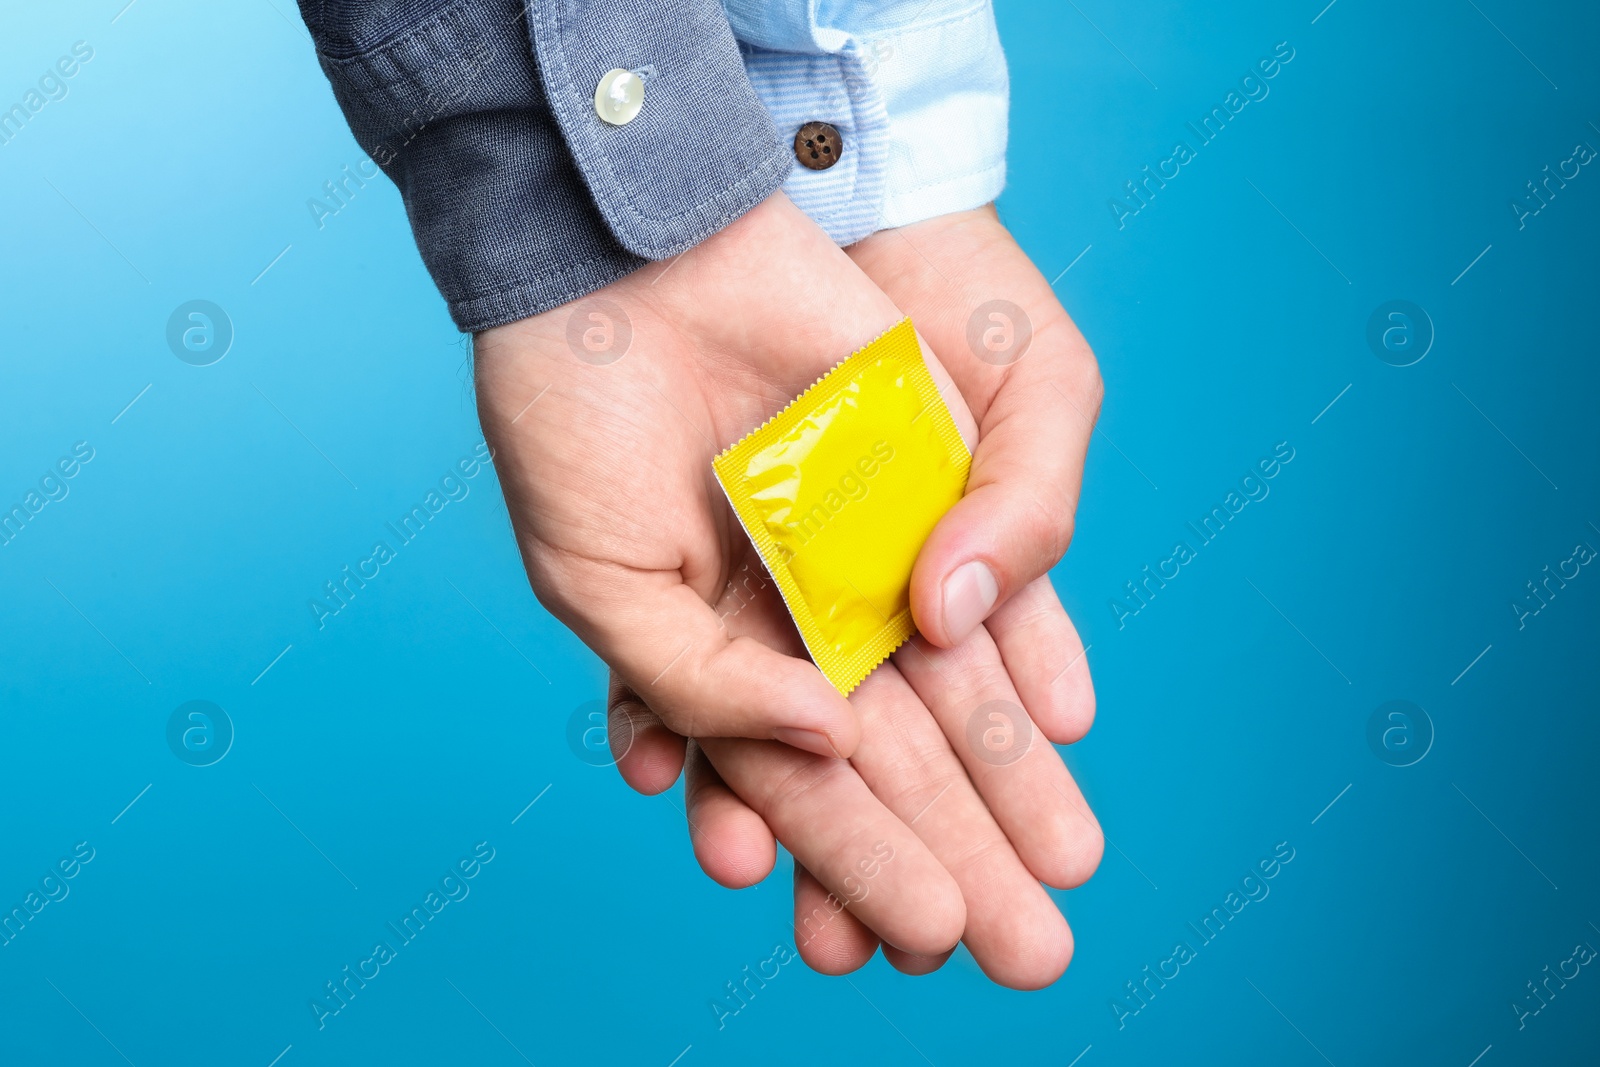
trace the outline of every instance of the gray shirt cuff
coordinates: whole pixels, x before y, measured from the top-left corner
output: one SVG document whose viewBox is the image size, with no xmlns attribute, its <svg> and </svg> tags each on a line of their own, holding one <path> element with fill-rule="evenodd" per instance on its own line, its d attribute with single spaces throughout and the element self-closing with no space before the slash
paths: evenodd
<svg viewBox="0 0 1600 1067">
<path fill-rule="evenodd" d="M 744 213 L 780 186 L 792 163 L 751 85 L 719 0 L 513 0 L 422 0 L 385 4 L 359 0 L 300 0 L 321 64 L 357 139 L 401 191 L 420 252 L 459 329 L 473 332 L 542 312 L 612 282 L 647 262 L 683 252 Z M 626 126 L 607 125 L 594 110 L 595 85 L 613 67 L 641 72 L 646 82 L 643 110 Z"/>
</svg>

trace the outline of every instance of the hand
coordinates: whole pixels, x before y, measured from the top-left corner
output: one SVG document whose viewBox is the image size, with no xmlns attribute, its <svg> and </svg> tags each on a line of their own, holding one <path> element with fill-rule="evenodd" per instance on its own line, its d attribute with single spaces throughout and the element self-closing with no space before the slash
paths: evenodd
<svg viewBox="0 0 1600 1067">
<path fill-rule="evenodd" d="M 816 380 L 844 355 L 869 342 L 900 318 L 895 306 L 780 192 L 700 245 L 671 261 L 645 268 L 570 305 L 480 334 L 475 343 L 480 422 L 492 447 L 529 579 L 542 604 L 586 642 L 678 735 L 774 738 L 818 754 L 849 756 L 861 734 L 851 707 L 809 661 L 728 633 L 712 606 L 727 585 L 762 567 L 712 475 L 711 458 Z M 652 722 L 635 735 L 631 782 L 648 792 L 667 788 L 681 767 L 682 741 Z"/>
<path fill-rule="evenodd" d="M 947 215 L 872 235 L 849 249 L 850 258 L 909 316 L 945 365 L 978 423 L 979 437 L 966 495 L 938 524 L 919 556 L 912 580 L 912 611 L 920 633 L 938 646 L 952 647 L 1008 600 L 1027 590 L 1026 603 L 1012 610 L 1012 617 L 1061 613 L 1052 591 L 1032 585 L 1061 559 L 1071 539 L 1086 452 L 1104 391 L 1094 356 L 1049 285 L 1005 229 L 992 207 Z"/>
<path fill-rule="evenodd" d="M 917 975 L 938 968 L 959 936 L 990 979 L 1012 988 L 1037 989 L 1056 981 L 1070 961 L 1074 942 L 1068 925 L 1039 882 L 1070 889 L 1087 879 L 1099 862 L 1103 844 L 1098 825 L 1055 750 L 1044 742 L 1019 704 L 994 641 L 982 626 L 955 650 L 941 650 L 916 638 L 876 671 L 850 697 L 863 722 L 862 744 L 850 761 L 820 758 L 779 745 L 736 739 L 705 739 L 691 746 L 685 796 L 692 842 L 701 865 L 716 881 L 736 889 L 763 879 L 775 863 L 774 834 L 795 856 L 795 944 L 808 965 L 827 974 L 844 973 L 866 964 L 882 940 L 885 956 L 897 969 Z M 983 730 L 1014 730 L 1008 751 L 972 742 L 969 726 L 975 718 Z M 760 612 L 738 624 L 752 628 L 779 615 Z M 951 897 L 964 908 L 964 924 L 952 928 Z M 782 642 L 786 636 L 774 626 L 762 639 Z"/>
<path fill-rule="evenodd" d="M 899 315 L 794 208 L 778 197 L 675 263 L 653 268 L 598 293 L 629 318 L 640 357 L 597 368 L 573 358 L 559 311 L 479 337 L 479 408 L 494 447 L 533 584 L 548 607 L 577 631 L 678 728 L 696 733 L 696 700 L 716 706 L 717 716 L 699 718 L 704 732 L 751 733 L 768 727 L 737 721 L 747 696 L 760 711 L 786 684 L 763 686 L 777 669 L 825 686 L 811 665 L 772 650 L 795 635 L 778 606 L 783 635 L 764 644 L 731 628 L 681 644 L 685 619 L 704 630 L 718 618 L 705 603 L 761 570 L 708 476 L 714 444 L 735 440 Z M 858 905 L 889 938 L 891 960 L 911 970 L 937 965 L 962 931 L 981 946 L 951 878 L 909 830 L 899 836 L 898 861 L 870 906 Z M 793 797 L 776 795 L 766 809 L 795 852 L 853 900 L 826 825 L 855 817 L 895 833 L 896 818 L 837 760 L 824 760 L 828 817 L 786 824 Z M 920 704 L 901 685 L 898 720 L 932 730 L 946 761 L 916 761 L 914 774 L 895 774 L 883 758 L 868 763 L 885 775 L 880 791 L 898 791 L 897 811 L 932 771 L 944 780 L 928 799 L 948 791 L 957 832 L 944 834 L 966 856 L 1012 851 L 967 784 L 955 789 L 955 759 Z M 1023 876 L 1032 904 L 1007 910 L 1005 891 L 984 895 L 985 913 L 1020 918 L 995 945 L 1017 959 L 990 960 L 998 980 L 1026 986 L 1054 979 L 1070 953 L 1070 933 L 1036 883 Z M 620 770 L 637 789 L 659 792 L 676 780 L 684 745 L 619 684 L 613 712 L 635 723 Z M 1046 875 L 1054 884 L 1076 884 L 1099 860 L 1098 830 L 1068 778 L 1045 829 L 1069 822 L 1077 828 L 1050 837 L 1087 843 Z M 799 754 L 778 745 L 748 745 L 759 758 L 729 758 L 736 783 L 751 797 L 770 776 L 754 771 L 792 766 Z M 813 958 L 853 927 L 848 916 L 801 950 Z M 640 590 L 650 595 L 657 612 L 635 608 L 620 623 L 610 616 Z M 694 685 L 671 681 L 673 655 L 697 669 Z M 854 748 L 853 718 L 842 723 L 843 742 L 829 737 L 835 751 Z M 956 395 L 950 379 L 933 359 L 929 365 L 946 396 Z M 885 755 L 907 754 L 896 732 L 881 747 Z M 974 428 L 963 404 L 952 404 L 970 441 Z M 659 421 L 684 428 L 665 448 Z M 563 401 L 522 427 L 538 403 Z M 880 690 L 897 676 L 887 666 L 870 688 Z M 819 885 L 802 866 L 801 897 Z M 639 519 L 641 513 L 667 516 L 657 527 Z M 632 363 L 633 375 L 597 377 Z M 695 788 L 695 806 L 716 793 Z M 932 835 L 939 824 L 931 810 L 924 825 Z M 864 329 L 841 327 L 854 318 L 871 323 Z M 866 686 L 856 703 L 874 706 Z M 742 612 L 742 629 L 761 615 Z M 922 809 L 904 815 L 916 826 Z M 757 849 L 773 850 L 770 833 Z"/>
<path fill-rule="evenodd" d="M 956 878 L 967 906 L 966 943 L 988 975 L 1002 984 L 1033 989 L 1057 978 L 1071 954 L 1071 935 L 1034 878 L 1065 889 L 1083 882 L 1097 865 L 1104 842 L 1080 794 L 1049 746 L 1010 765 L 991 765 L 971 748 L 964 733 L 971 710 L 992 699 L 1022 700 L 1028 716 L 1014 725 L 1020 734 L 1032 727 L 1056 743 L 1071 743 L 1088 731 L 1095 705 L 1081 643 L 1046 577 L 1027 582 L 960 646 L 948 653 L 916 639 L 851 697 L 863 719 L 863 742 L 852 762 L 864 782 L 917 831 Z M 1067 501 L 1040 500 L 1039 521 L 1054 513 L 1063 549 L 1100 389 L 1093 358 L 1044 281 L 989 210 L 950 216 L 873 237 L 849 250 L 853 258 L 908 312 L 948 365 L 964 399 L 997 421 L 1011 404 L 1015 419 L 1051 407 L 1046 424 L 1024 427 L 1010 439 L 981 439 L 975 452 L 988 462 L 984 484 L 992 496 L 1018 497 L 1028 490 L 1005 479 L 1028 474 L 1013 440 L 1024 440 L 1047 475 L 1043 489 L 1071 492 Z M 898 947 L 880 915 L 898 908 L 909 890 L 885 870 L 883 882 L 868 883 L 847 873 L 861 845 L 815 840 L 830 817 L 811 794 L 813 780 L 826 774 L 832 790 L 845 795 L 852 786 L 837 769 L 805 768 L 804 757 L 744 742 L 705 742 L 711 761 L 691 752 L 686 799 L 697 855 L 710 875 L 727 885 L 750 884 L 771 870 L 772 828 L 796 856 L 796 942 L 810 966 L 833 974 L 865 964 L 883 933 L 886 957 L 901 970 L 931 970 L 943 957 L 916 956 Z M 1042 366 L 1014 379 L 970 350 L 965 334 L 974 310 L 996 296 L 1009 300 L 1036 325 L 1027 353 Z M 942 547 L 931 540 L 918 564 L 921 577 L 938 552 L 984 534 L 984 516 L 954 521 Z M 1017 576 L 1038 565 L 1037 548 L 1010 541 L 996 559 Z M 886 815 L 860 798 L 838 797 L 837 807 L 879 827 Z M 1036 404 L 1014 391 L 1049 384 L 1053 403 Z M 915 706 L 917 696 L 933 711 L 938 727 Z M 923 584 L 924 607 L 940 583 Z M 1052 429 L 1066 444 L 1050 444 Z"/>
<path fill-rule="evenodd" d="M 1072 933 L 1039 881 L 1067 889 L 1087 880 L 1101 857 L 1099 827 L 1059 757 L 1021 706 L 996 642 L 982 625 L 959 648 L 946 651 L 914 638 L 849 697 L 862 722 L 862 741 L 851 761 L 819 757 L 771 742 L 707 738 L 689 746 L 685 808 L 697 858 L 710 877 L 733 889 L 764 880 L 776 863 L 775 836 L 795 855 L 795 945 L 810 967 L 841 974 L 867 963 L 882 940 L 886 959 L 903 971 L 921 974 L 939 967 L 960 938 L 993 981 L 1017 988 L 1041 988 L 1057 979 L 1072 957 Z M 771 580 L 759 574 L 729 590 L 719 605 L 731 632 L 798 656 L 805 652 Z M 639 777 L 628 739 L 651 715 L 637 695 L 614 678 L 611 691 L 613 752 L 629 780 Z M 972 736 L 975 719 L 981 732 L 1002 731 L 999 750 Z M 1058 738 L 1075 726 L 1051 723 Z M 1055 675 L 1082 674 L 1081 662 Z M 1081 649 L 1059 651 L 1081 661 Z"/>
</svg>

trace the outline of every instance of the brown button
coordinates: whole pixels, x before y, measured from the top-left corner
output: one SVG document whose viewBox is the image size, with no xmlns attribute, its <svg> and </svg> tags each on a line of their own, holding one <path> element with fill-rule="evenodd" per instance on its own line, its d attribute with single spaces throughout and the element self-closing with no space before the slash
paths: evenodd
<svg viewBox="0 0 1600 1067">
<path fill-rule="evenodd" d="M 833 166 L 841 158 L 843 147 L 842 137 L 837 129 L 828 123 L 813 121 L 802 126 L 795 135 L 794 150 L 798 161 L 804 166 L 813 170 L 824 170 Z"/>
</svg>

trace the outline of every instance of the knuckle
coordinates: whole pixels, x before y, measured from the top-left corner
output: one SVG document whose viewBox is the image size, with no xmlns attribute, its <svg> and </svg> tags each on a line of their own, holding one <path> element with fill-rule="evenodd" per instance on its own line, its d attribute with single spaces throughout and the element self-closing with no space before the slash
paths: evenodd
<svg viewBox="0 0 1600 1067">
<path fill-rule="evenodd" d="M 974 708 L 991 700 L 1003 700 L 1014 705 L 1019 703 L 1008 671 L 1002 659 L 995 654 L 992 644 L 987 642 L 978 644 L 968 643 L 950 652 L 959 673 L 956 682 L 963 703 Z"/>
<path fill-rule="evenodd" d="M 700 737 L 696 721 L 695 709 L 691 706 L 672 706 L 661 709 L 657 714 L 669 730 L 685 738 Z"/>
<path fill-rule="evenodd" d="M 1102 406 L 1105 394 L 1104 380 L 1097 361 L 1092 354 L 1085 349 L 1086 359 L 1083 373 L 1085 378 L 1084 388 L 1090 406 L 1088 412 L 1092 419 L 1097 419 Z"/>
<path fill-rule="evenodd" d="M 1023 601 L 1008 619 L 1008 623 L 1023 632 L 1043 636 L 1053 636 L 1058 626 L 1063 611 L 1060 607 L 1042 597 L 1026 596 L 1026 590 L 1013 600 Z"/>
<path fill-rule="evenodd" d="M 1019 861 L 1014 847 L 993 822 L 984 832 L 976 835 L 953 850 L 946 860 L 946 866 L 961 884 L 976 887 L 996 887 L 1009 871 L 1014 871 Z"/>
<path fill-rule="evenodd" d="M 904 814 L 905 818 L 915 821 L 931 813 L 945 793 L 969 779 L 961 769 L 942 766 L 948 759 L 948 753 L 930 753 L 916 753 L 918 766 L 926 769 L 921 773 L 906 776 L 911 779 L 895 791 L 891 799 L 891 810 Z"/>
<path fill-rule="evenodd" d="M 1052 565 L 1063 557 L 1073 537 L 1075 522 L 1074 510 L 1064 497 L 1043 491 L 1037 486 L 1030 486 L 1022 500 L 1023 512 L 1022 523 L 1032 543 L 1043 546 L 1043 553 Z"/>
<path fill-rule="evenodd" d="M 639 721 L 649 717 L 652 713 L 638 693 L 613 674 L 607 697 L 608 718 L 613 725 L 618 725 L 621 719 L 627 719 L 630 723 Z"/>
<path fill-rule="evenodd" d="M 762 814 L 791 812 L 810 803 L 814 794 L 827 793 L 838 787 L 849 764 L 841 760 L 834 760 L 795 752 L 791 769 L 768 786 L 762 800 Z"/>
</svg>

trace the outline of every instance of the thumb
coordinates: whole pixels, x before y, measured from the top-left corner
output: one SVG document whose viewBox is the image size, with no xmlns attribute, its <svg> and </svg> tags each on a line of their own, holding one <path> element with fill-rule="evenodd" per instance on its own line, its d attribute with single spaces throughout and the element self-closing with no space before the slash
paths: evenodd
<svg viewBox="0 0 1600 1067">
<path fill-rule="evenodd" d="M 912 574 L 911 597 L 913 617 L 924 638 L 944 648 L 959 644 L 999 606 L 1059 562 L 1070 543 L 1088 443 L 1099 408 L 1102 387 L 1091 363 L 1087 375 L 1079 362 L 1045 359 L 1040 351 L 1029 368 L 1009 377 L 983 415 L 966 494 L 938 523 L 920 552 Z M 1042 333 L 1034 336 L 1035 349 L 1046 339 Z M 1026 372 L 1049 367 L 1047 375 Z"/>
<path fill-rule="evenodd" d="M 593 590 L 587 618 L 574 625 L 580 636 L 610 664 L 621 683 L 671 731 L 684 737 L 739 737 L 777 740 L 823 756 L 850 757 L 860 740 L 860 725 L 853 708 L 811 662 L 783 654 L 748 636 L 731 637 L 714 611 L 675 575 L 657 573 L 609 591 Z"/>
</svg>

